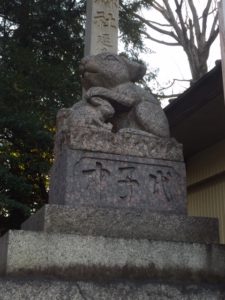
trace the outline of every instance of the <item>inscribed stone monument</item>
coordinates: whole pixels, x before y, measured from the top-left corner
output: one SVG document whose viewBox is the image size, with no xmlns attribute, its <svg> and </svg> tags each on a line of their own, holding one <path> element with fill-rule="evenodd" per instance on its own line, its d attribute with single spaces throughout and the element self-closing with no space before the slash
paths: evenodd
<svg viewBox="0 0 225 300">
<path fill-rule="evenodd" d="M 92 54 L 81 60 L 80 69 L 84 91 L 83 100 L 77 103 L 72 108 L 60 110 L 57 117 L 57 131 L 55 147 L 55 162 L 51 176 L 50 203 L 67 205 L 76 207 L 83 206 L 126 208 L 137 208 L 184 214 L 186 213 L 185 171 L 182 154 L 182 148 L 176 141 L 170 138 L 168 122 L 158 100 L 149 92 L 134 83 L 144 78 L 146 67 L 142 64 L 133 62 L 124 57 L 117 55 L 118 9 L 118 1 L 96 1 L 88 1 L 87 45 L 86 53 Z M 107 49 L 100 38 L 107 33 L 111 40 Z"/>
<path fill-rule="evenodd" d="M 61 110 L 57 117 L 57 132 L 55 142 L 55 160 L 52 172 L 50 192 L 50 205 L 46 205 L 23 224 L 21 230 L 10 231 L 0 239 L 0 275 L 9 276 L 0 279 L 0 300 L 15 299 L 19 300 L 30 299 L 107 299 L 111 300 L 162 299 L 225 299 L 225 247 L 218 245 L 218 223 L 215 219 L 192 217 L 186 217 L 185 167 L 183 162 L 182 147 L 175 140 L 170 138 L 168 124 L 163 111 L 152 94 L 137 86 L 135 82 L 145 75 L 145 67 L 116 55 L 116 33 L 118 6 L 118 1 L 97 0 L 88 2 L 88 35 L 90 39 L 87 54 L 95 54 L 82 59 L 80 70 L 84 89 L 84 98 L 71 108 Z M 108 33 L 113 39 L 109 42 Z"/>
<path fill-rule="evenodd" d="M 119 0 L 87 0 L 87 19 L 86 26 L 85 49 L 85 55 L 95 55 L 102 52 L 108 52 L 117 53 L 118 41 L 118 30 L 119 8 Z"/>
</svg>

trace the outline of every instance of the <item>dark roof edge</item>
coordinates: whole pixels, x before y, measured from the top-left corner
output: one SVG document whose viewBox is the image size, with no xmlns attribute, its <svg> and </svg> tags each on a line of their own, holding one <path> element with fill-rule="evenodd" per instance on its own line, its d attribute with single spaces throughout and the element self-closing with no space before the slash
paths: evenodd
<svg viewBox="0 0 225 300">
<path fill-rule="evenodd" d="M 215 73 L 222 69 L 221 64 L 222 66 L 221 60 L 217 60 L 216 63 L 215 67 L 208 72 L 204 75 L 196 82 L 192 85 L 185 91 L 171 102 L 171 103 L 164 108 L 164 112 L 165 111 L 172 109 L 179 101 L 179 104 L 181 100 L 185 98 L 190 94 L 202 84 L 203 84 L 205 80 L 206 80 Z"/>
</svg>

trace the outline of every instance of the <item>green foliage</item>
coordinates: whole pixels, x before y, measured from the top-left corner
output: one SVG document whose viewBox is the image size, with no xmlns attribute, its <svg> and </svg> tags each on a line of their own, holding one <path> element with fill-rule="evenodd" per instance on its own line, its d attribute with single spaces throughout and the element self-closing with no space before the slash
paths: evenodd
<svg viewBox="0 0 225 300">
<path fill-rule="evenodd" d="M 55 117 L 58 110 L 62 107 L 68 107 L 81 98 L 81 90 L 78 69 L 78 65 L 83 53 L 85 14 L 86 1 L 62 0 L 1 0 L 0 5 L 0 233 L 10 228 L 18 228 L 21 222 L 31 213 L 48 201 L 48 175 L 52 160 L 53 138 L 55 129 Z M 121 13 L 120 24 L 123 40 L 127 48 L 131 45 L 136 51 L 144 48 L 140 37 L 139 31 L 143 26 L 140 22 L 132 23 L 131 11 L 135 11 L 143 5 L 147 5 L 148 1 L 121 1 Z"/>
<path fill-rule="evenodd" d="M 145 24 L 136 18 L 135 19 L 135 15 L 140 9 L 145 8 L 149 8 L 151 5 L 152 0 L 146 0 L 148 1 L 142 0 L 137 0 L 133 1 L 129 0 L 120 0 L 120 29 L 122 34 L 121 38 L 125 46 L 125 49 L 130 52 L 130 49 L 134 49 L 143 52 L 146 50 L 143 41 L 141 32 L 145 30 Z"/>
<path fill-rule="evenodd" d="M 0 225 L 3 230 L 13 227 L 18 227 L 20 222 L 28 215 L 48 201 L 48 174 L 52 159 L 53 140 L 55 120 L 55 116 L 59 108 L 64 106 L 68 107 L 80 98 L 81 91 L 78 72 L 78 64 L 83 52 L 84 20 L 85 10 L 84 3 L 77 4 L 73 1 L 57 0 L 22 0 L 18 1 L 6 0 L 0 3 L 0 124 Z"/>
</svg>

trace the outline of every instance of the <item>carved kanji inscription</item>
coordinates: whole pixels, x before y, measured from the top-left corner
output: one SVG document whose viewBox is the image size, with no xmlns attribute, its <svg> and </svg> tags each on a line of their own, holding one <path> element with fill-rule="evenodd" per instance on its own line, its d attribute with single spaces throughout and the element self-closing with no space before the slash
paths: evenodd
<svg viewBox="0 0 225 300">
<path fill-rule="evenodd" d="M 108 13 L 107 15 L 104 11 L 97 11 L 97 12 L 94 18 L 94 22 L 101 30 L 105 30 L 107 28 L 117 28 L 116 20 L 112 13 Z"/>
<path fill-rule="evenodd" d="M 119 196 L 121 199 L 125 199 L 126 201 L 131 202 L 134 200 L 135 196 L 135 188 L 136 190 L 139 186 L 140 185 L 136 177 L 135 176 L 135 167 L 122 167 L 117 171 L 119 171 L 119 175 L 122 178 L 117 181 L 119 185 Z"/>
<path fill-rule="evenodd" d="M 85 55 L 93 55 L 108 51 L 110 52 L 117 53 L 118 41 L 118 34 L 119 12 L 119 0 L 87 0 L 87 21 L 86 32 L 85 51 Z"/>
<path fill-rule="evenodd" d="M 108 159 L 97 159 L 90 157 L 83 157 L 74 167 L 73 194 L 77 194 L 76 201 L 84 205 L 89 204 L 104 207 L 145 207 L 157 211 L 157 210 L 174 211 L 181 205 L 180 202 L 183 201 L 183 195 L 185 192 L 185 187 L 182 173 L 183 169 L 177 168 L 176 163 L 169 162 L 169 166 L 163 160 L 161 164 L 120 161 L 116 161 Z"/>
</svg>

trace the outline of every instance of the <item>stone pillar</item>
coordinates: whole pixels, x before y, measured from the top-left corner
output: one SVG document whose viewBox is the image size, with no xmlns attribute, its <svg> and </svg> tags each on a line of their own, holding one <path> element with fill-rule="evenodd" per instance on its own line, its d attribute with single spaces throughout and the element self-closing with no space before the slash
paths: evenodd
<svg viewBox="0 0 225 300">
<path fill-rule="evenodd" d="M 85 49 L 85 55 L 95 55 L 104 52 L 108 52 L 117 53 L 118 47 L 118 34 L 119 12 L 119 0 L 87 0 L 87 19 L 86 26 Z"/>
</svg>

